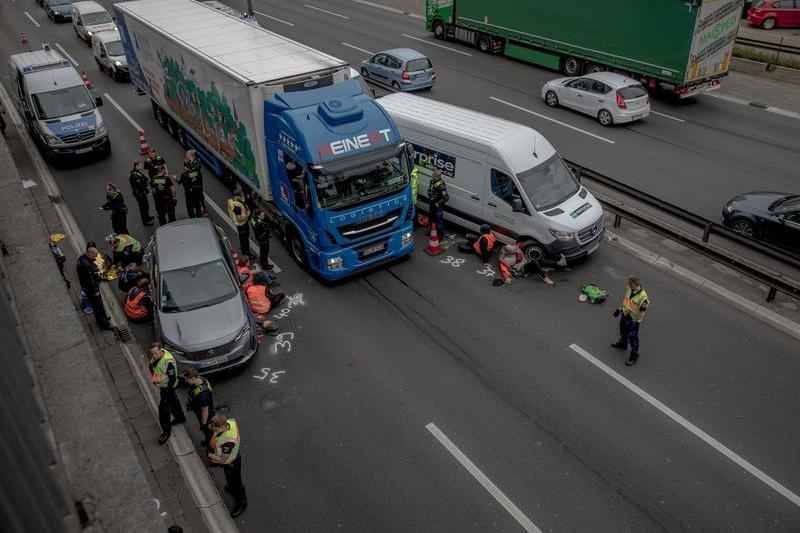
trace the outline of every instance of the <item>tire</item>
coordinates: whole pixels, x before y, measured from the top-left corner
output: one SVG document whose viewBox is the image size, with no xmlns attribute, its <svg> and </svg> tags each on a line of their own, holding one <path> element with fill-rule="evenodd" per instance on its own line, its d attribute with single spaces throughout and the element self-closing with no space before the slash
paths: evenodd
<svg viewBox="0 0 800 533">
<path fill-rule="evenodd" d="M 290 235 L 289 240 L 289 251 L 294 259 L 302 268 L 306 268 L 307 257 L 304 243 L 296 231 L 293 230 Z"/>
<path fill-rule="evenodd" d="M 396 81 L 392 81 L 391 86 L 393 89 L 399 92 L 402 92 L 402 90 L 398 82 Z"/>
<path fill-rule="evenodd" d="M 535 241 L 528 241 L 522 245 L 522 251 L 527 261 L 528 260 L 540 260 L 546 257 L 547 253 L 545 248 L 539 243 Z"/>
<path fill-rule="evenodd" d="M 367 67 L 362 67 L 360 71 L 361 74 L 365 79 L 369 78 L 369 73 L 368 69 L 365 68 Z"/>
<path fill-rule="evenodd" d="M 432 26 L 432 30 L 435 38 L 442 40 L 446 39 L 445 38 L 445 28 L 443 22 L 440 20 L 435 20 Z"/>
<path fill-rule="evenodd" d="M 178 126 L 177 135 L 177 139 L 179 143 L 184 149 L 188 149 L 189 147 L 185 130 L 184 131 L 182 127 Z"/>
<path fill-rule="evenodd" d="M 166 114 L 161 108 L 156 108 L 156 118 L 159 124 L 163 129 L 167 129 L 167 125 L 169 120 L 169 118 Z"/>
<path fill-rule="evenodd" d="M 562 71 L 568 76 L 579 76 L 581 69 L 581 61 L 578 59 L 570 56 L 563 58 L 562 67 Z"/>
<path fill-rule="evenodd" d="M 178 130 L 180 126 L 172 119 L 168 117 L 167 120 L 167 124 L 166 128 L 169 134 L 175 139 L 177 139 Z"/>
<path fill-rule="evenodd" d="M 598 113 L 597 118 L 601 125 L 605 127 L 610 127 L 614 125 L 613 117 L 610 112 L 602 108 Z"/>
<path fill-rule="evenodd" d="M 484 53 L 492 53 L 492 43 L 491 39 L 488 35 L 484 34 L 480 34 L 476 42 L 476 48 L 480 51 Z"/>
<path fill-rule="evenodd" d="M 594 73 L 603 72 L 605 69 L 600 65 L 593 63 L 591 63 L 586 70 L 587 73 Z"/>
<path fill-rule="evenodd" d="M 777 23 L 776 19 L 772 18 L 768 18 L 763 21 L 761 26 L 765 30 L 771 30 L 776 28 L 777 27 Z"/>
<path fill-rule="evenodd" d="M 559 103 L 557 94 L 554 91 L 550 90 L 545 94 L 545 103 L 550 107 L 558 107 Z"/>
<path fill-rule="evenodd" d="M 732 222 L 731 227 L 732 231 L 733 231 L 747 237 L 751 238 L 755 238 L 756 230 L 755 232 L 755 227 L 752 222 L 746 219 L 737 219 Z"/>
</svg>

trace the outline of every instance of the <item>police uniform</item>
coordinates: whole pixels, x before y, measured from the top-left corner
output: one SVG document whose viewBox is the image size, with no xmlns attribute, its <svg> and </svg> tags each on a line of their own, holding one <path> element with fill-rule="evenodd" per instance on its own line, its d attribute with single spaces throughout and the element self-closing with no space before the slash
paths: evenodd
<svg viewBox="0 0 800 533">
<path fill-rule="evenodd" d="M 249 243 L 249 216 L 242 219 L 238 218 L 235 212 L 237 206 L 240 210 L 240 214 L 245 214 L 247 207 L 243 202 L 234 198 L 232 198 L 227 200 L 227 212 L 229 217 L 233 222 L 236 227 L 240 246 L 239 252 L 244 255 L 250 256 L 251 254 Z"/>
<path fill-rule="evenodd" d="M 418 225 L 416 212 L 416 208 L 418 193 L 418 171 L 416 166 L 414 166 L 411 173 L 411 209 L 415 210 L 412 214 L 413 218 L 413 227 L 415 231 Z"/>
<path fill-rule="evenodd" d="M 207 379 L 201 376 L 199 385 L 190 386 L 188 392 L 188 397 L 187 408 L 193 412 L 197 417 L 203 437 L 203 445 L 207 446 L 212 435 L 212 430 L 208 427 L 208 423 L 214 414 L 214 407 L 213 394 L 211 385 Z M 205 422 L 201 419 L 203 406 L 208 408 L 208 413 Z"/>
<path fill-rule="evenodd" d="M 168 350 L 163 350 L 163 355 L 157 359 L 151 355 L 148 366 L 151 376 L 152 383 L 158 387 L 160 392 L 159 411 L 159 420 L 162 430 L 162 435 L 158 441 L 163 444 L 171 433 L 173 423 L 177 424 L 185 422 L 185 417 L 175 390 L 178 383 L 177 364 L 173 355 Z M 172 415 L 174 422 L 170 421 Z"/>
<path fill-rule="evenodd" d="M 151 178 L 151 187 L 153 194 L 155 207 L 157 212 L 159 224 L 164 224 L 168 221 L 173 223 L 176 219 L 175 214 L 175 201 L 172 194 L 173 181 L 168 175 L 159 175 Z"/>
<path fill-rule="evenodd" d="M 642 318 L 641 316 L 650 304 L 646 291 L 642 287 L 635 293 L 628 287 L 620 311 L 620 315 L 619 329 L 620 337 L 618 341 L 611 345 L 617 348 L 626 350 L 629 343 L 631 348 L 630 357 L 626 363 L 628 366 L 635 364 L 639 357 L 639 329 Z"/>
<path fill-rule="evenodd" d="M 105 210 L 111 210 L 111 221 L 113 232 L 119 234 L 128 233 L 127 222 L 127 206 L 125 205 L 123 195 L 118 191 L 114 191 L 109 195 L 107 197 L 107 202 L 101 207 Z"/>
<path fill-rule="evenodd" d="M 144 165 L 149 177 L 152 179 L 157 175 L 160 168 L 166 166 L 166 163 L 163 157 L 160 154 L 156 156 L 152 155 L 145 160 Z"/>
<path fill-rule="evenodd" d="M 228 429 L 213 435 L 211 439 L 209 448 L 210 454 L 209 458 L 214 464 L 223 468 L 228 489 L 235 500 L 236 506 L 231 512 L 232 517 L 238 516 L 247 506 L 247 501 L 245 488 L 242 482 L 241 474 L 240 435 L 236 419 L 227 419 Z"/>
<path fill-rule="evenodd" d="M 259 246 L 259 263 L 261 267 L 265 271 L 269 269 L 269 262 L 270 240 L 271 233 L 268 221 L 259 219 L 258 217 L 253 217 L 251 220 L 254 236 Z"/>
<path fill-rule="evenodd" d="M 133 195 L 138 204 L 141 218 L 144 225 L 151 225 L 153 218 L 149 212 L 149 203 L 148 199 L 149 181 L 148 177 L 142 171 L 134 169 L 129 173 L 129 180 Z"/>
<path fill-rule="evenodd" d="M 429 205 L 429 210 L 431 218 L 431 223 L 436 225 L 437 235 L 439 239 L 444 239 L 444 205 L 449 201 L 449 197 L 446 185 L 441 178 L 437 180 L 433 179 L 430 181 L 428 193 Z"/>
<path fill-rule="evenodd" d="M 186 204 L 187 214 L 189 218 L 193 218 L 200 217 L 203 212 L 203 185 L 201 173 L 196 169 L 197 165 L 190 164 L 181 175 L 178 181 L 184 188 Z"/>
<path fill-rule="evenodd" d="M 125 267 L 131 263 L 141 264 L 142 258 L 142 245 L 137 239 L 127 234 L 116 234 L 117 244 L 113 250 L 113 262 L 118 265 Z"/>
</svg>

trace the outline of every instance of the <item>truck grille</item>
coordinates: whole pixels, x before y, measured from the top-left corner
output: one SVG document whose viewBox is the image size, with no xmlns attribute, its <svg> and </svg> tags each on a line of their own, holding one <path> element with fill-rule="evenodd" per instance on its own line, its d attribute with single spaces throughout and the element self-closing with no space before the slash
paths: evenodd
<svg viewBox="0 0 800 533">
<path fill-rule="evenodd" d="M 595 239 L 602 232 L 604 225 L 604 221 L 602 215 L 595 223 L 582 229 L 578 233 L 578 240 L 579 244 L 585 244 Z"/>
<path fill-rule="evenodd" d="M 95 136 L 95 130 L 90 130 L 90 131 L 68 135 L 61 138 L 62 142 L 67 143 L 72 143 L 79 142 L 91 139 Z"/>
<path fill-rule="evenodd" d="M 363 222 L 341 226 L 336 229 L 344 239 L 351 240 L 356 240 L 373 235 L 394 227 L 395 223 L 399 220 L 402 213 L 402 208 L 388 212 L 380 217 Z"/>
</svg>

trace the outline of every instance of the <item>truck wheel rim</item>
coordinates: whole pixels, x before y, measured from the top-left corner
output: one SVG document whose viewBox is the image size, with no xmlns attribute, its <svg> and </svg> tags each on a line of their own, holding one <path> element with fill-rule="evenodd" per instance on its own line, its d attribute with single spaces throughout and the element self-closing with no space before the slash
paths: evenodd
<svg viewBox="0 0 800 533">
<path fill-rule="evenodd" d="M 578 63 L 576 59 L 572 58 L 568 58 L 565 63 L 565 71 L 568 73 L 572 74 L 576 74 L 577 72 L 578 67 Z"/>
<path fill-rule="evenodd" d="M 775 21 L 772 19 L 767 19 L 764 23 L 764 25 L 763 25 L 765 29 L 770 29 L 774 28 L 775 25 Z"/>
</svg>

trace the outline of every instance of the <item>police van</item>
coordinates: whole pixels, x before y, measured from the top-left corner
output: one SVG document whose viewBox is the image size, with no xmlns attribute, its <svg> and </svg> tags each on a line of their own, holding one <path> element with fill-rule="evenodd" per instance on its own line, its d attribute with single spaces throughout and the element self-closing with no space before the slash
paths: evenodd
<svg viewBox="0 0 800 533">
<path fill-rule="evenodd" d="M 17 54 L 10 57 L 8 64 L 12 97 L 28 128 L 48 160 L 92 154 L 109 155 L 111 149 L 109 137 L 104 123 L 97 107 L 102 105 L 102 99 L 93 97 L 79 75 L 70 62 L 45 45 L 42 50 Z"/>
<path fill-rule="evenodd" d="M 415 151 L 415 164 L 419 178 L 419 199 L 425 202 L 431 174 L 438 169 L 448 189 L 449 201 L 444 207 L 445 218 L 471 230 L 478 230 L 481 224 L 489 224 L 502 242 L 523 244 L 523 250 L 529 259 L 563 255 L 572 260 L 591 254 L 599 247 L 604 232 L 602 207 L 589 191 L 580 185 L 553 146 L 535 130 L 523 125 L 430 99 L 399 92 L 376 99 L 396 123 L 404 140 L 412 144 Z"/>
</svg>

